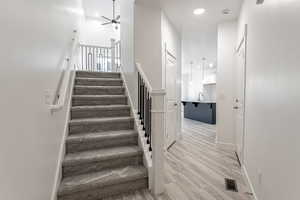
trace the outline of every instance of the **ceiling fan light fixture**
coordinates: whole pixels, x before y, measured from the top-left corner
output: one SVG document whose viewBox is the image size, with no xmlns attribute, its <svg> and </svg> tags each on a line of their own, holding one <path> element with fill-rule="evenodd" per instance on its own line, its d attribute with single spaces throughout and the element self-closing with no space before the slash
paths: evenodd
<svg viewBox="0 0 300 200">
<path fill-rule="evenodd" d="M 203 8 L 198 8 L 194 10 L 193 13 L 195 15 L 201 15 L 205 13 L 207 11 Z"/>
<path fill-rule="evenodd" d="M 112 18 L 107 17 L 103 16 L 101 17 L 105 20 L 107 21 L 101 25 L 105 25 L 112 24 L 113 28 L 117 30 L 119 29 L 118 24 L 120 24 L 120 15 L 116 16 L 115 9 L 115 0 L 111 0 L 113 1 L 113 7 L 112 5 L 113 9 Z"/>
</svg>

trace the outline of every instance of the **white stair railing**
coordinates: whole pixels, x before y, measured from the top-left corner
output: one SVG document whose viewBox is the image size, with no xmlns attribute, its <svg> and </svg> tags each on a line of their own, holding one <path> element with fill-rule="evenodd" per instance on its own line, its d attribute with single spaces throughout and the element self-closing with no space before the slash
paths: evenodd
<svg viewBox="0 0 300 200">
<path fill-rule="evenodd" d="M 104 47 L 92 45 L 80 44 L 79 63 L 77 70 L 85 71 L 102 72 L 115 72 L 119 71 L 121 60 L 120 62 L 121 57 L 120 48 L 120 41 L 117 42 L 116 43 L 114 39 L 111 39 L 111 46 L 109 47 Z"/>
<path fill-rule="evenodd" d="M 138 84 L 138 114 L 141 126 L 148 145 L 148 151 L 151 152 L 152 158 L 152 166 L 150 170 L 149 179 L 150 188 L 155 195 L 163 194 L 164 188 L 164 148 L 165 122 L 165 96 L 166 92 L 162 89 L 153 89 L 150 84 L 140 64 L 136 63 L 136 67 L 138 74 L 137 80 Z"/>
</svg>

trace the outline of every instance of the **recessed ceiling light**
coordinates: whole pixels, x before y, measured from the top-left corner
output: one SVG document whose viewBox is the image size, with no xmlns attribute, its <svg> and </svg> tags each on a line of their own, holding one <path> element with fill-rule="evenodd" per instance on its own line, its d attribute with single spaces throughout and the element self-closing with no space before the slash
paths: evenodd
<svg viewBox="0 0 300 200">
<path fill-rule="evenodd" d="M 206 10 L 203 8 L 198 8 L 193 11 L 194 15 L 199 15 L 204 14 Z"/>
</svg>

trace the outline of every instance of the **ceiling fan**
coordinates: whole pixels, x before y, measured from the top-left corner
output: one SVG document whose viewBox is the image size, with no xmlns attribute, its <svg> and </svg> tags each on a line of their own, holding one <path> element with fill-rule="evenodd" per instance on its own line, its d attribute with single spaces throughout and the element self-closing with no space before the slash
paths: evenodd
<svg viewBox="0 0 300 200">
<path fill-rule="evenodd" d="M 108 22 L 101 24 L 104 25 L 110 25 L 108 24 L 116 25 L 114 26 L 117 31 L 118 27 L 117 25 L 120 24 L 119 18 L 120 20 L 120 16 L 119 14 L 116 18 L 115 13 L 115 1 L 117 0 L 112 0 L 113 2 L 113 14 L 112 19 L 108 18 L 109 17 L 102 16 L 102 18 L 106 20 L 107 22 L 108 20 Z"/>
</svg>

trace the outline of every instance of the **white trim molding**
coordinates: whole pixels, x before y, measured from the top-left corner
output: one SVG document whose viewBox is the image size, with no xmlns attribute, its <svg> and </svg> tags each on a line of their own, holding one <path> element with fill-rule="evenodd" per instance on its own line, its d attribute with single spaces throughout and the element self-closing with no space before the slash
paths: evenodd
<svg viewBox="0 0 300 200">
<path fill-rule="evenodd" d="M 152 145 L 152 167 L 149 173 L 149 185 L 150 189 L 154 196 L 158 196 L 164 192 L 164 147 L 165 125 L 165 99 L 166 91 L 163 89 L 152 89 L 151 85 L 140 64 L 136 62 L 136 68 L 144 83 L 150 95 L 152 100 L 151 115 L 151 139 L 150 141 Z"/>
<path fill-rule="evenodd" d="M 248 173 L 245 165 L 242 165 L 242 173 L 244 177 L 244 178 L 247 182 L 247 185 L 250 187 L 252 195 L 253 195 L 254 200 L 258 200 L 257 195 L 255 192 L 254 187 Z"/>
<path fill-rule="evenodd" d="M 62 174 L 62 165 L 65 154 L 65 142 L 68 135 L 70 114 L 70 111 L 72 99 L 73 90 L 75 82 L 75 71 L 71 71 L 70 77 L 71 82 L 68 87 L 67 94 L 66 92 L 67 96 L 66 98 L 68 102 L 67 101 L 67 105 L 63 105 L 63 107 L 66 106 L 67 112 L 65 120 L 64 130 L 62 138 L 60 145 L 59 153 L 58 157 L 56 170 L 55 175 L 54 183 L 51 196 L 51 200 L 57 200 L 57 193 L 59 185 L 61 180 Z"/>
</svg>

